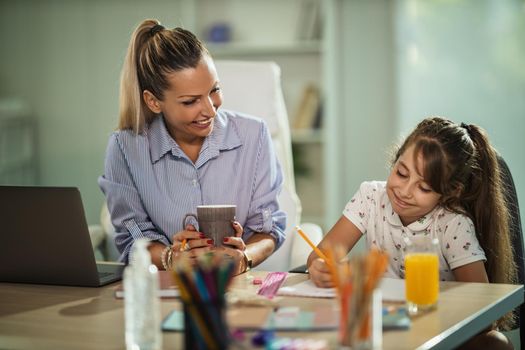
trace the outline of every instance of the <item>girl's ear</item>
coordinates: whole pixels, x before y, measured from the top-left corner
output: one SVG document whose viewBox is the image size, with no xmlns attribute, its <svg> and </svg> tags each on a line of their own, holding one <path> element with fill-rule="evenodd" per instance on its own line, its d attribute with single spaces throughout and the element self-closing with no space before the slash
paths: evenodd
<svg viewBox="0 0 525 350">
<path fill-rule="evenodd" d="M 157 114 L 161 113 L 161 104 L 159 100 L 149 91 L 144 89 L 143 93 L 143 97 L 144 101 L 147 106 L 153 113 Z"/>
</svg>

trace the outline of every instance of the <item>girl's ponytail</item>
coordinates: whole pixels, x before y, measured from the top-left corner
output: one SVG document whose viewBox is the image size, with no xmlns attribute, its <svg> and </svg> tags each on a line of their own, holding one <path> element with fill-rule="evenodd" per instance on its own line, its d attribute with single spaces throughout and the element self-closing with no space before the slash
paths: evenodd
<svg viewBox="0 0 525 350">
<path fill-rule="evenodd" d="M 509 234 L 509 221 L 508 212 L 504 197 L 504 188 L 502 181 L 497 152 L 490 144 L 486 134 L 479 126 L 461 124 L 467 131 L 474 145 L 473 163 L 471 176 L 465 187 L 462 197 L 463 205 L 474 221 L 478 238 L 485 251 L 487 258 L 486 267 L 490 282 L 503 283 L 514 283 L 516 279 L 516 265 L 513 258 L 511 241 Z"/>
</svg>

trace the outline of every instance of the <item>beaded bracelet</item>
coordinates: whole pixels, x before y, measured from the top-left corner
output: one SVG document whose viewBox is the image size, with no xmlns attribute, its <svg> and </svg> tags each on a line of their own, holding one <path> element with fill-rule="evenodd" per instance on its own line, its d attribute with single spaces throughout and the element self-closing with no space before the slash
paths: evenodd
<svg viewBox="0 0 525 350">
<path fill-rule="evenodd" d="M 168 265 L 166 261 L 166 254 L 168 254 L 168 252 L 171 252 L 171 246 L 168 245 L 162 250 L 161 255 L 161 262 L 165 270 L 168 270 L 168 266 L 172 266 L 170 265 Z"/>
<path fill-rule="evenodd" d="M 169 249 L 167 260 L 167 264 L 169 268 L 169 270 L 171 270 L 173 265 L 172 259 L 173 255 L 173 246 L 169 246 L 170 250 Z"/>
</svg>

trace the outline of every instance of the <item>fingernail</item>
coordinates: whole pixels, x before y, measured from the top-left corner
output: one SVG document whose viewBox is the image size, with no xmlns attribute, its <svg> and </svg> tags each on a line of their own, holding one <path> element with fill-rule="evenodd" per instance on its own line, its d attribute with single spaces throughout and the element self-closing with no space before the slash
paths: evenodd
<svg viewBox="0 0 525 350">
<path fill-rule="evenodd" d="M 213 242 L 213 240 L 211 239 L 209 239 L 205 242 L 208 244 L 212 244 Z"/>
<path fill-rule="evenodd" d="M 201 233 L 199 234 L 200 238 L 205 238 L 206 237 L 205 234 Z"/>
<path fill-rule="evenodd" d="M 224 238 L 223 239 L 224 242 L 228 242 L 229 240 L 230 239 L 226 237 Z"/>
</svg>

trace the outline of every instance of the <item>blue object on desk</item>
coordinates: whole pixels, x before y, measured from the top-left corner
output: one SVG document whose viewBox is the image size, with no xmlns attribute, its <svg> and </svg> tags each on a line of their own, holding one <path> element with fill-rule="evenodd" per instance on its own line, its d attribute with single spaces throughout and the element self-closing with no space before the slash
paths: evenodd
<svg viewBox="0 0 525 350">
<path fill-rule="evenodd" d="M 256 333 L 252 339 L 252 345 L 256 346 L 257 347 L 263 347 L 267 345 L 270 341 L 274 339 L 275 336 L 273 331 L 269 330 L 261 330 L 257 334 Z"/>
<path fill-rule="evenodd" d="M 407 311 L 406 307 L 402 306 L 389 306 L 387 307 L 383 307 L 382 313 L 383 315 L 382 320 L 382 324 L 383 330 L 407 329 L 410 328 L 411 321 Z"/>
</svg>

